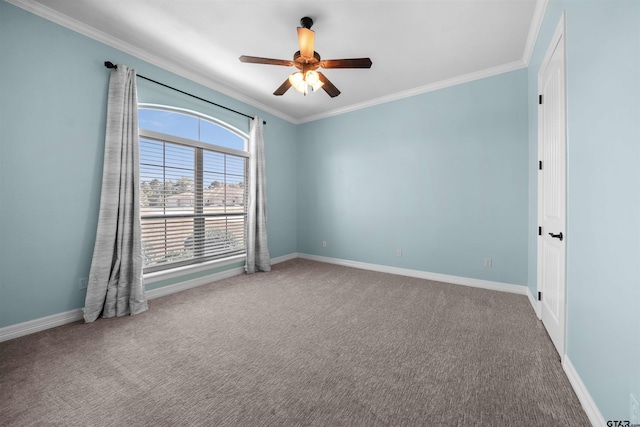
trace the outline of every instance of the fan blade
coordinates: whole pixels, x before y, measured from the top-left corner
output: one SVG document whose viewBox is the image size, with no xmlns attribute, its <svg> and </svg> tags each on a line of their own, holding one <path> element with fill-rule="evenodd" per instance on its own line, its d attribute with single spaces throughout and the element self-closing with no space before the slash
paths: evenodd
<svg viewBox="0 0 640 427">
<path fill-rule="evenodd" d="M 320 67 L 327 69 L 336 68 L 371 68 L 372 64 L 371 58 L 355 58 L 351 59 L 344 59 L 324 60 L 320 62 Z"/>
<path fill-rule="evenodd" d="M 288 78 L 287 78 L 278 89 L 275 90 L 273 94 L 277 96 L 281 96 L 292 86 Z"/>
<path fill-rule="evenodd" d="M 301 56 L 308 58 L 314 58 L 314 41 L 315 35 L 314 31 L 307 28 L 299 27 L 298 26 L 297 31 L 299 44 L 300 48 L 300 52 Z"/>
<path fill-rule="evenodd" d="M 329 96 L 333 98 L 334 97 L 338 96 L 341 92 L 334 86 L 332 82 L 327 79 L 321 72 L 318 72 L 319 78 L 319 80 L 323 83 L 322 87 Z"/>
<path fill-rule="evenodd" d="M 250 56 L 242 55 L 239 59 L 241 62 L 248 63 L 265 64 L 270 65 L 289 66 L 293 66 L 294 62 L 286 60 L 275 59 L 259 57 Z"/>
</svg>

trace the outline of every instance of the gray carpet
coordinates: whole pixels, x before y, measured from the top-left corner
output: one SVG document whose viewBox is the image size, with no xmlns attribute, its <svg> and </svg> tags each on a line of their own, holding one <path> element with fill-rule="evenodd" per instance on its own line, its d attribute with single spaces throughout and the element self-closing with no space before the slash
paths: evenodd
<svg viewBox="0 0 640 427">
<path fill-rule="evenodd" d="M 0 426 L 172 426 L 176 425 L 245 426 L 582 426 L 590 425 L 563 372 L 555 350 L 524 296 L 440 283 L 295 259 L 275 266 L 272 272 L 236 277 L 151 301 L 149 311 L 137 316 L 97 321 L 92 324 L 74 323 L 0 344 Z"/>
</svg>

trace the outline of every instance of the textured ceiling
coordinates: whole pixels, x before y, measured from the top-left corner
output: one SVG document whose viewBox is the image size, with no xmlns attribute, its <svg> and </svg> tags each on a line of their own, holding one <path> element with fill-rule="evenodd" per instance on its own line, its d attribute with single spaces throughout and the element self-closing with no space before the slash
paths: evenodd
<svg viewBox="0 0 640 427">
<path fill-rule="evenodd" d="M 167 69 L 295 123 L 307 121 L 526 66 L 546 3 L 542 0 L 341 1 L 303 0 L 292 1 L 142 0 L 8 0 L 12 3 Z M 277 66 L 240 63 L 239 55 L 261 56 L 289 60 L 298 49 L 296 28 L 304 15 L 314 19 L 315 49 L 324 59 L 370 57 L 374 64 L 371 69 L 332 69 L 322 71 L 343 93 L 332 99 L 323 91 L 305 96 L 291 89 L 281 98 L 271 94 L 295 69 Z"/>
</svg>

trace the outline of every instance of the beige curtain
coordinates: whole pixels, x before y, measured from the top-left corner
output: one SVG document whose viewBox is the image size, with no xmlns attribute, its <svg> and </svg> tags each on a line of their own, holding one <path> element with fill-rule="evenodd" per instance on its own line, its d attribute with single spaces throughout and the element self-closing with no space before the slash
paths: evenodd
<svg viewBox="0 0 640 427">
<path fill-rule="evenodd" d="M 142 260 L 139 194 L 139 155 L 136 74 L 135 70 L 123 65 L 111 70 L 108 98 L 102 190 L 96 237 L 84 309 L 84 322 L 93 322 L 101 315 L 105 318 L 139 313 L 148 309 L 142 278 Z"/>
<path fill-rule="evenodd" d="M 266 182 L 263 131 L 263 120 L 257 116 L 251 121 L 249 145 L 249 153 L 250 151 L 248 178 L 249 183 L 248 190 L 247 247 L 245 271 L 253 274 L 257 271 L 270 271 L 271 269 L 267 238 L 267 215 Z"/>
</svg>

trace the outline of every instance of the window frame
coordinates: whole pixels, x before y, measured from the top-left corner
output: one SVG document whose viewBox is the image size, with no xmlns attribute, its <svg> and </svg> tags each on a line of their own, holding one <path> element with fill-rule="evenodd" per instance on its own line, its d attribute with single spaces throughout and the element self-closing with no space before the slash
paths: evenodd
<svg viewBox="0 0 640 427">
<path fill-rule="evenodd" d="M 249 135 L 230 125 L 210 116 L 194 111 L 176 107 L 144 103 L 138 103 L 138 110 L 145 109 L 157 110 L 186 115 L 210 122 L 240 137 L 244 142 L 245 151 L 222 146 L 178 136 L 141 128 L 139 124 L 138 128 L 140 139 L 162 142 L 193 148 L 197 151 L 201 149 L 200 154 L 196 154 L 196 159 L 202 162 L 203 150 L 211 152 L 245 158 L 244 180 L 245 184 L 245 196 L 249 178 L 248 169 L 249 160 L 251 156 L 248 150 Z M 146 283 L 151 283 L 202 271 L 242 262 L 246 256 L 246 236 L 247 200 L 245 197 L 244 214 L 233 213 L 234 216 L 244 215 L 245 248 L 242 252 L 225 255 L 211 259 L 194 258 L 185 262 L 175 262 L 164 268 L 158 269 L 152 267 L 152 271 L 144 271 L 143 276 Z M 198 177 L 194 175 L 194 185 Z M 141 211 L 141 221 L 145 215 Z M 202 164 L 195 169 L 202 169 Z M 172 218 L 171 214 L 166 217 Z M 205 229 L 203 221 L 203 230 Z M 194 233 L 196 232 L 194 224 Z"/>
</svg>

